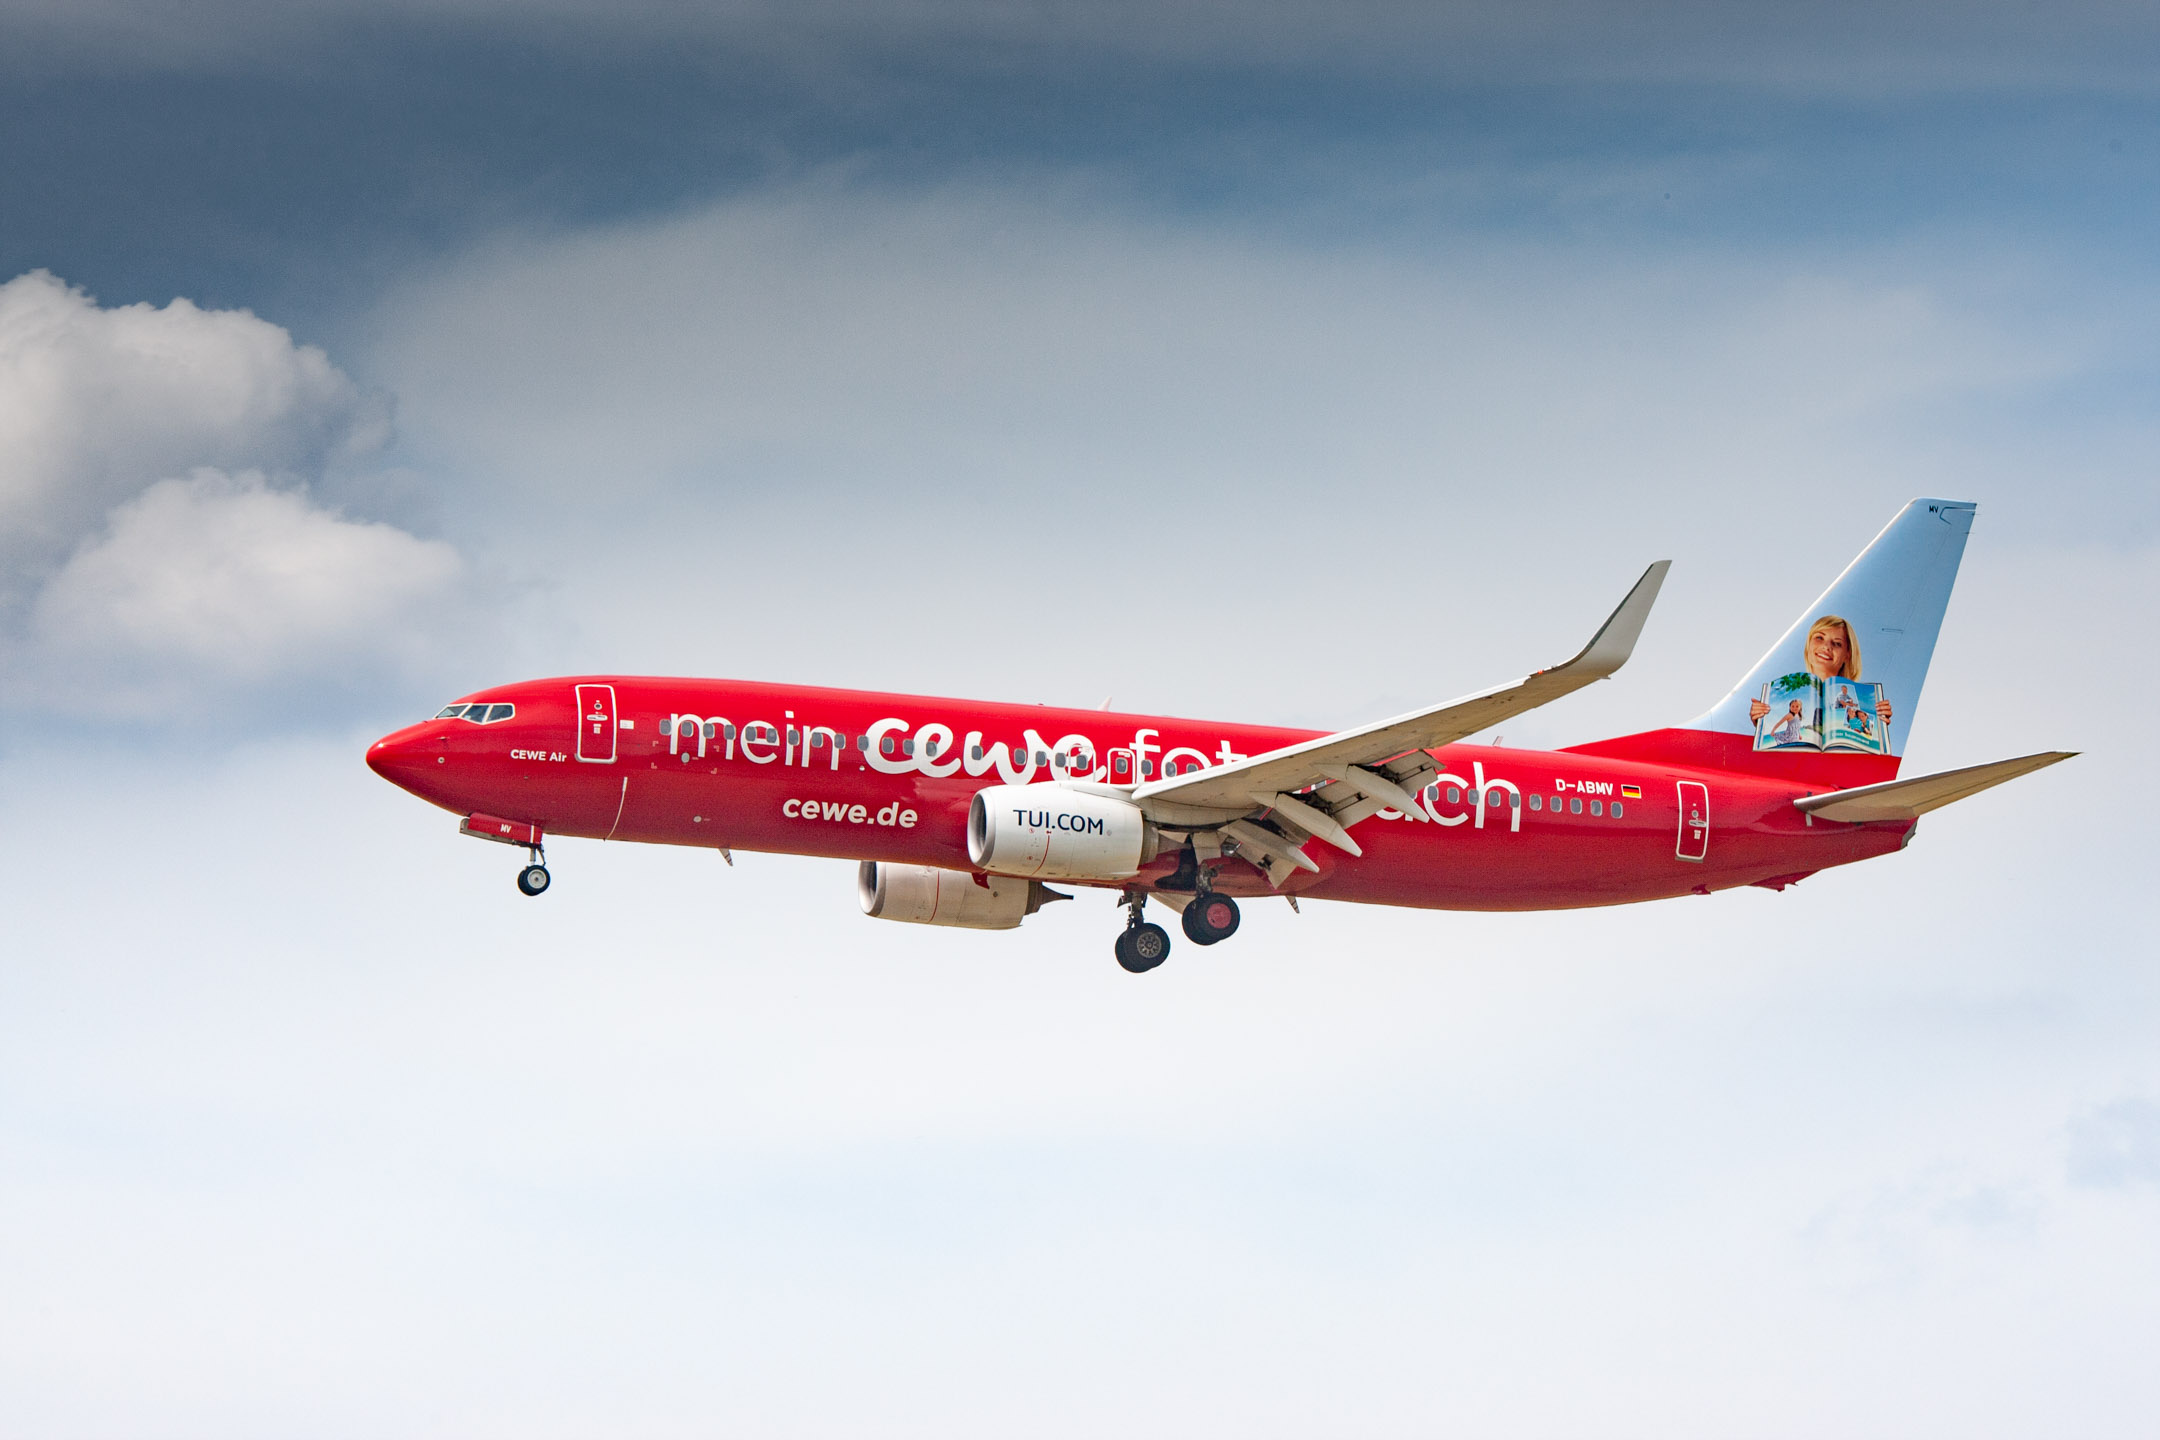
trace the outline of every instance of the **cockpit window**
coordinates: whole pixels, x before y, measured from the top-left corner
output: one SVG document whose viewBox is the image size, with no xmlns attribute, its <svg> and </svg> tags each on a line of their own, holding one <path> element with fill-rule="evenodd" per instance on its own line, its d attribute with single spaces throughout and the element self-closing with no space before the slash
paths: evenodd
<svg viewBox="0 0 2160 1440">
<path fill-rule="evenodd" d="M 460 703 L 444 707 L 435 718 L 439 719 L 462 718 L 475 724 L 489 724 L 512 718 L 515 712 L 515 705 L 506 703 Z"/>
</svg>

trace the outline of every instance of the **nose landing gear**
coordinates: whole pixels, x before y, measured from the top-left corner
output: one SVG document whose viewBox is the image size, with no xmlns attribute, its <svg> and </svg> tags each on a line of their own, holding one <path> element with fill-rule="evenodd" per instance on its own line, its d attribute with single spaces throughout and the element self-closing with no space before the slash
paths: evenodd
<svg viewBox="0 0 2160 1440">
<path fill-rule="evenodd" d="M 539 846 L 529 848 L 530 863 L 518 872 L 517 888 L 528 897 L 536 897 L 547 890 L 551 882 L 551 876 L 544 863 L 544 852 Z"/>
<path fill-rule="evenodd" d="M 528 852 L 529 864 L 518 872 L 517 883 L 520 892 L 529 897 L 538 896 L 549 887 L 551 877 L 544 863 L 543 832 L 540 825 L 476 813 L 463 818 L 459 825 L 460 833 L 493 842 L 525 848 Z"/>
</svg>

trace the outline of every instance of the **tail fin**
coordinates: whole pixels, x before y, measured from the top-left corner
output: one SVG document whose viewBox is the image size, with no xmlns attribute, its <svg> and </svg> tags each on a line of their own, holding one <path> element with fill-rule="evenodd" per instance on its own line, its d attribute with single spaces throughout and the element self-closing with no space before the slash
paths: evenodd
<svg viewBox="0 0 2160 1440">
<path fill-rule="evenodd" d="M 1883 781 L 1895 777 L 1976 508 L 1972 503 L 1923 498 L 1912 500 L 1800 617 L 1730 693 L 1707 713 L 1680 727 L 1576 747 L 1581 752 L 1748 771 L 1841 786 Z"/>
</svg>

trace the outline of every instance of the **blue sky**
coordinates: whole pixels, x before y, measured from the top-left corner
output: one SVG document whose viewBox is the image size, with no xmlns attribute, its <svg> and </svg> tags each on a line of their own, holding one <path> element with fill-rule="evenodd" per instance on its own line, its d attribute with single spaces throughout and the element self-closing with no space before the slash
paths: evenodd
<svg viewBox="0 0 2160 1440">
<path fill-rule="evenodd" d="M 2158 25 L 2139 7 L 976 7 L 539 7 L 0 7 L 0 1158 L 0 1409 L 45 1434 L 1145 1433 L 2143 1434 L 2160 1313 L 2160 1005 L 2143 902 L 2155 846 L 2141 622 L 2160 602 Z M 1909 496 L 1981 504 L 1907 762 L 1924 771 L 2061 746 L 2084 757 L 1929 818 L 1908 852 L 1789 889 L 1608 911 L 1508 917 L 1254 906 L 1238 939 L 1135 981 L 1110 963 L 1108 904 L 1054 906 L 1011 935 L 874 925 L 835 862 L 558 844 L 550 895 L 523 900 L 499 854 L 363 769 L 366 741 L 485 683 L 583 669 L 734 675 L 1334 726 L 1479 688 L 1568 655 L 1650 559 L 1676 565 L 1634 662 L 1616 679 L 1509 726 L 1511 744 L 1564 744 L 1700 714 Z"/>
</svg>

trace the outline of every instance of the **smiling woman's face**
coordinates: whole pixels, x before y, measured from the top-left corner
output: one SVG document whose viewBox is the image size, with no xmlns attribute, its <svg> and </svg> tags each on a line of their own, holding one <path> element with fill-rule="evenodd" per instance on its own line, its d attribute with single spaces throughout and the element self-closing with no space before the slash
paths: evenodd
<svg viewBox="0 0 2160 1440">
<path fill-rule="evenodd" d="M 1844 626 L 1832 625 L 1817 630 L 1809 637 L 1807 658 L 1810 671 L 1820 677 L 1827 678 L 1839 675 L 1844 671 L 1849 650 L 1849 638 Z"/>
</svg>

